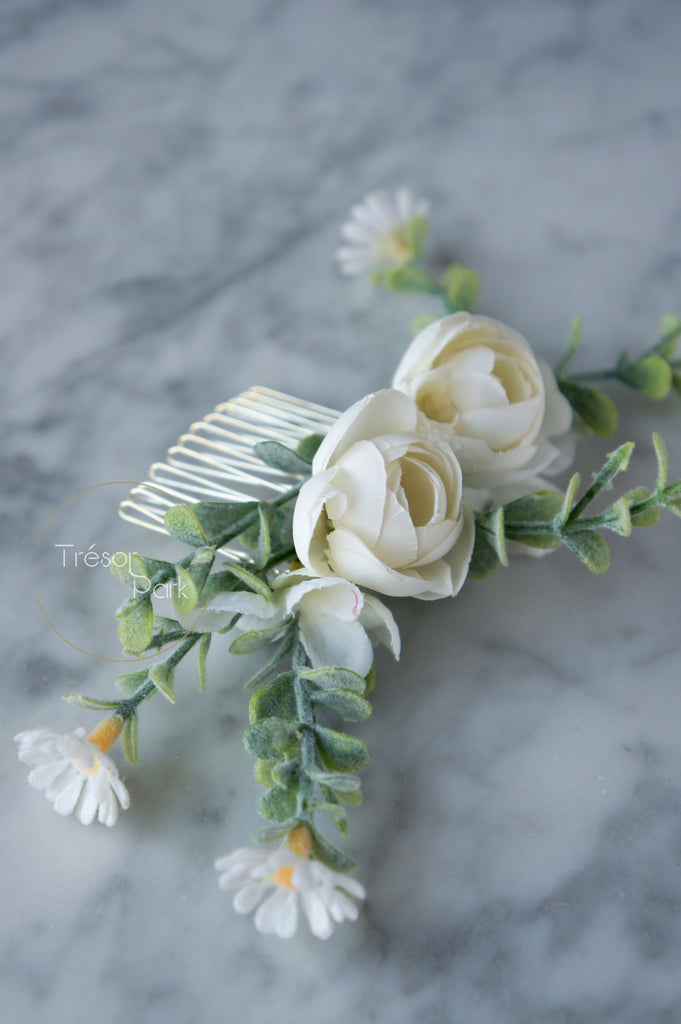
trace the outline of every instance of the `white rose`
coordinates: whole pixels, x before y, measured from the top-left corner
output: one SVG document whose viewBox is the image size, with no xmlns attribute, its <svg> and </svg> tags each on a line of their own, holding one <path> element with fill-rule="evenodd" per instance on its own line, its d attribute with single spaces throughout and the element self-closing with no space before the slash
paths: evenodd
<svg viewBox="0 0 681 1024">
<path fill-rule="evenodd" d="M 395 374 L 393 385 L 411 396 L 430 428 L 450 442 L 461 464 L 466 487 L 478 490 L 503 488 L 565 466 L 564 452 L 550 439 L 563 438 L 573 422 L 570 405 L 558 389 L 550 368 L 536 359 L 527 341 L 515 330 L 491 318 L 462 312 L 451 315 L 429 325 L 414 338 Z"/>
<path fill-rule="evenodd" d="M 419 410 L 408 396 L 397 390 L 386 390 L 367 396 L 342 414 L 322 443 L 312 463 L 312 477 L 302 487 L 294 510 L 293 537 L 298 558 L 314 575 L 340 577 L 383 594 L 435 599 L 456 594 L 465 580 L 474 540 L 474 517 L 462 498 L 462 476 L 459 464 L 449 445 L 418 432 Z"/>
</svg>

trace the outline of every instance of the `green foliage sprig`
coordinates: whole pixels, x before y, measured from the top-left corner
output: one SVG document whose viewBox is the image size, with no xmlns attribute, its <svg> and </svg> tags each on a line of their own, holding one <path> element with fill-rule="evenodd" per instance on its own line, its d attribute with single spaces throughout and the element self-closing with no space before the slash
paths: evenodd
<svg viewBox="0 0 681 1024">
<path fill-rule="evenodd" d="M 580 344 L 582 329 L 581 318 L 575 318 L 567 347 L 555 370 L 558 386 L 584 424 L 597 435 L 603 437 L 611 436 L 617 427 L 619 417 L 615 403 L 592 383 L 603 381 L 616 381 L 654 400 L 665 399 L 673 387 L 681 394 L 681 360 L 673 360 L 681 337 L 681 321 L 668 314 L 662 320 L 658 339 L 651 347 L 635 358 L 624 352 L 612 368 L 572 374 L 565 373 Z"/>
<path fill-rule="evenodd" d="M 627 492 L 595 514 L 585 515 L 586 510 L 603 491 L 611 490 L 614 477 L 627 469 L 634 444 L 630 442 L 622 445 L 610 454 L 602 468 L 594 475 L 592 483 L 579 500 L 580 475 L 574 473 L 564 492 L 546 490 L 530 494 L 477 515 L 475 544 L 469 573 L 474 579 L 486 576 L 502 565 L 508 566 L 507 540 L 542 549 L 554 549 L 565 545 L 588 569 L 597 574 L 604 573 L 610 567 L 610 550 L 600 531 L 610 531 L 627 538 L 633 526 L 651 526 L 658 521 L 661 507 L 681 517 L 681 480 L 668 484 L 668 450 L 662 438 L 654 433 L 653 439 L 658 469 L 654 488 L 637 487 Z"/>
<path fill-rule="evenodd" d="M 122 720 L 121 745 L 126 760 L 133 765 L 138 761 L 138 714 L 140 706 L 158 693 L 175 704 L 175 668 L 193 648 L 198 647 L 197 674 L 200 690 L 206 687 L 206 661 L 213 633 L 184 628 L 179 620 L 154 614 L 152 598 L 158 587 L 167 588 L 179 616 L 188 616 L 215 594 L 244 591 L 272 601 L 268 572 L 295 556 L 291 528 L 293 506 L 303 480 L 272 502 L 203 502 L 169 508 L 164 521 L 169 534 L 195 550 L 174 563 L 122 551 L 111 559 L 112 572 L 132 593 L 119 610 L 119 636 L 127 654 L 139 654 L 173 646 L 170 657 L 147 668 L 117 676 L 115 683 L 123 696 L 116 700 L 99 700 L 83 694 L 67 694 L 65 699 L 76 706 Z M 362 803 L 361 785 L 356 772 L 369 761 L 369 749 L 364 741 L 319 723 L 320 711 L 350 722 L 364 721 L 373 711 L 367 697 L 373 686 L 374 672 L 365 678 L 343 667 L 312 668 L 300 638 L 295 615 L 274 626 L 237 633 L 229 648 L 232 654 L 245 655 L 274 646 L 270 661 L 244 685 L 257 690 L 250 699 L 250 723 L 244 738 L 246 749 L 256 757 L 255 778 L 269 790 L 258 803 L 258 811 L 271 825 L 256 831 L 253 838 L 264 843 L 283 838 L 302 824 L 310 830 L 313 856 L 339 872 L 351 871 L 354 863 L 320 834 L 314 816 L 325 812 L 343 835 L 347 834 L 347 807 Z M 255 452 L 265 465 L 304 479 L 310 475 L 311 462 L 322 438 L 311 434 L 294 451 L 273 440 L 256 445 Z M 244 556 L 213 571 L 220 548 L 238 539 L 243 547 Z M 240 618 L 237 614 L 218 632 L 229 633 Z M 271 677 L 288 660 L 291 667 Z"/>
<path fill-rule="evenodd" d="M 276 840 L 288 834 L 299 825 L 306 825 L 312 835 L 313 856 L 339 871 L 350 871 L 353 862 L 321 836 L 315 825 L 315 815 L 322 812 L 329 815 L 341 834 L 347 835 L 347 812 L 344 805 L 361 804 L 361 785 L 355 773 L 369 761 L 369 748 L 362 740 L 319 724 L 316 713 L 326 710 L 347 721 L 358 722 L 369 717 L 372 710 L 366 696 L 370 689 L 371 682 L 348 669 L 336 668 L 313 669 L 293 626 L 293 660 L 291 670 L 279 674 L 255 692 L 250 701 L 250 724 L 244 739 L 247 750 L 256 758 L 255 778 L 269 790 L 258 803 L 258 811 L 275 826 L 258 830 L 254 837 L 261 841 Z"/>
</svg>

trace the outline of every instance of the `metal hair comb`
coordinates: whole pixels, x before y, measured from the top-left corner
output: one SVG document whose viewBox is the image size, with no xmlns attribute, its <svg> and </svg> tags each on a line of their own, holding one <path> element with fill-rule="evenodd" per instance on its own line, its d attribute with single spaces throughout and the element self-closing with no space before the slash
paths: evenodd
<svg viewBox="0 0 681 1024">
<path fill-rule="evenodd" d="M 293 448 L 309 434 L 326 434 L 340 414 L 335 410 L 262 387 L 254 387 L 218 407 L 191 427 L 168 452 L 165 461 L 151 465 L 148 481 L 134 488 L 119 507 L 119 514 L 124 519 L 165 535 L 164 514 L 176 502 L 192 503 L 205 500 L 232 501 L 270 500 L 294 486 L 297 479 L 260 461 L 253 452 L 254 445 L 260 441 L 274 440 Z M 233 556 L 237 551 L 226 547 L 222 552 Z"/>
</svg>

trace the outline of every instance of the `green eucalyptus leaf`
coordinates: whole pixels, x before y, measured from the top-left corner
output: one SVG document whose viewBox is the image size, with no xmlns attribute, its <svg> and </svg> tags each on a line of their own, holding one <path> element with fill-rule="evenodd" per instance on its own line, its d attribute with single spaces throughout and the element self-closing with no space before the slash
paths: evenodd
<svg viewBox="0 0 681 1024">
<path fill-rule="evenodd" d="M 175 574 L 176 578 L 172 588 L 172 595 L 173 603 L 178 614 L 183 615 L 188 615 L 193 611 L 197 604 L 199 592 L 191 576 L 185 568 L 178 564 L 175 569 Z"/>
<path fill-rule="evenodd" d="M 74 693 L 64 694 L 63 699 L 76 707 L 88 710 L 94 710 L 96 711 L 118 709 L 120 703 L 116 701 L 108 701 L 92 698 L 82 694 Z"/>
<path fill-rule="evenodd" d="M 579 473 L 575 473 L 571 478 L 566 489 L 560 508 L 556 514 L 555 521 L 557 527 L 564 527 L 568 520 L 581 482 Z"/>
<path fill-rule="evenodd" d="M 174 506 L 165 513 L 165 526 L 169 533 L 177 539 L 192 546 L 201 547 L 211 543 L 226 531 L 234 529 L 248 516 L 255 512 L 258 506 L 257 502 L 201 502 L 183 506 Z"/>
<path fill-rule="evenodd" d="M 119 618 L 118 635 L 121 643 L 125 650 L 134 653 L 138 653 L 147 649 L 153 634 L 153 626 L 154 618 L 151 597 L 147 596 L 140 600 L 131 599 L 123 605 L 117 614 Z"/>
<path fill-rule="evenodd" d="M 249 705 L 249 714 L 251 723 L 270 718 L 289 720 L 297 719 L 297 707 L 294 686 L 295 675 L 291 672 L 284 672 L 252 695 Z"/>
<path fill-rule="evenodd" d="M 265 441 L 257 443 L 254 447 L 254 454 L 267 465 L 280 471 L 291 475 L 307 477 L 310 473 L 310 464 L 295 451 L 276 441 Z"/>
<path fill-rule="evenodd" d="M 586 529 L 582 531 L 575 531 L 565 535 L 565 544 L 583 563 L 589 570 L 597 574 L 601 574 L 607 571 L 610 565 L 610 555 L 607 543 L 594 530 Z"/>
<path fill-rule="evenodd" d="M 582 318 L 579 316 L 575 316 L 572 321 L 570 335 L 567 346 L 556 368 L 555 373 L 557 379 L 563 372 L 573 357 L 580 343 L 582 330 Z"/>
<path fill-rule="evenodd" d="M 350 792 L 358 791 L 362 788 L 360 780 L 357 776 L 324 771 L 320 769 L 307 768 L 306 771 L 310 778 L 331 789 L 335 792 L 346 794 Z"/>
<path fill-rule="evenodd" d="M 297 446 L 296 453 L 308 466 L 308 474 L 309 472 L 309 467 L 312 462 L 315 455 L 321 444 L 324 439 L 324 435 L 320 434 L 311 434 L 301 440 Z"/>
<path fill-rule="evenodd" d="M 357 722 L 365 720 L 371 716 L 372 710 L 370 703 L 356 693 L 342 689 L 329 689 L 317 691 L 311 695 L 312 704 L 324 706 L 348 721 Z"/>
<path fill-rule="evenodd" d="M 247 728 L 244 738 L 245 747 L 254 757 L 280 761 L 287 758 L 295 753 L 300 744 L 300 738 L 297 726 L 293 723 L 274 718 L 270 718 L 253 723 Z"/>
<path fill-rule="evenodd" d="M 653 399 L 659 400 L 666 397 L 672 385 L 672 371 L 667 361 L 659 355 L 649 355 L 632 362 L 622 362 L 618 368 L 618 377 L 623 383 Z"/>
<path fill-rule="evenodd" d="M 200 692 L 205 692 L 206 680 L 206 660 L 211 643 L 212 633 L 203 633 L 199 642 L 197 672 L 197 678 Z"/>
<path fill-rule="evenodd" d="M 273 822 L 279 822 L 290 821 L 295 815 L 297 811 L 297 794 L 295 790 L 285 789 L 279 786 L 275 786 L 266 793 L 260 800 L 257 805 L 259 813 L 266 819 Z"/>
<path fill-rule="evenodd" d="M 667 446 L 661 435 L 654 431 L 653 436 L 653 442 L 657 464 L 656 490 L 660 491 L 666 487 L 669 465 L 669 455 Z"/>
<path fill-rule="evenodd" d="M 265 827 L 254 830 L 251 834 L 252 841 L 258 843 L 269 843 L 278 841 L 288 836 L 295 825 L 290 824 L 284 827 Z"/>
<path fill-rule="evenodd" d="M 145 556 L 141 556 L 134 552 L 117 552 L 111 556 L 109 565 L 112 573 L 120 582 L 129 587 L 133 588 L 135 595 L 145 594 L 149 590 L 151 578 L 161 571 L 172 572 L 174 564 L 164 561 L 150 558 Z"/>
<path fill-rule="evenodd" d="M 361 789 L 344 791 L 340 790 L 335 790 L 342 803 L 348 806 L 360 806 L 363 802 L 363 797 Z"/>
<path fill-rule="evenodd" d="M 475 542 L 468 570 L 468 577 L 475 579 L 482 579 L 497 570 L 501 564 L 497 553 L 488 534 L 476 523 Z"/>
<path fill-rule="evenodd" d="M 272 591 L 268 585 L 264 581 L 242 566 L 234 564 L 235 565 L 226 565 L 225 570 L 226 574 L 233 577 L 247 589 L 263 597 L 268 600 L 272 600 Z"/>
<path fill-rule="evenodd" d="M 320 812 L 327 813 L 332 819 L 335 824 L 343 835 L 348 835 L 347 812 L 344 807 L 336 803 L 315 803 L 314 808 L 315 812 Z"/>
<path fill-rule="evenodd" d="M 175 579 L 172 589 L 173 603 L 179 615 L 189 615 L 196 608 L 199 596 L 202 592 L 215 558 L 215 550 L 211 547 L 203 547 L 198 550 L 187 567 L 178 564 L 175 568 Z"/>
<path fill-rule="evenodd" d="M 452 311 L 472 311 L 477 303 L 480 289 L 480 277 L 477 272 L 461 264 L 455 263 L 447 268 L 441 278 L 446 291 L 449 306 Z"/>
<path fill-rule="evenodd" d="M 118 676 L 114 679 L 114 683 L 124 696 L 129 697 L 133 695 L 146 681 L 148 677 L 148 669 L 124 674 Z"/>
<path fill-rule="evenodd" d="M 343 873 L 348 873 L 352 871 L 355 866 L 353 861 L 334 847 L 326 840 L 314 829 L 310 828 L 311 838 L 311 850 L 313 857 L 330 867 L 334 870 Z"/>
<path fill-rule="evenodd" d="M 232 641 L 229 649 L 232 654 L 249 654 L 259 650 L 281 637 L 287 632 L 295 620 L 291 615 L 276 626 L 245 632 L 241 634 Z"/>
<path fill-rule="evenodd" d="M 643 527 L 656 525 L 659 520 L 660 510 L 658 506 L 652 505 L 640 511 L 636 511 L 635 506 L 643 503 L 652 497 L 652 493 L 647 487 L 637 487 L 623 496 L 629 505 L 632 526 L 639 526 Z"/>
<path fill-rule="evenodd" d="M 317 749 L 321 760 L 326 768 L 335 771 L 355 771 L 366 765 L 371 757 L 368 745 L 360 739 L 320 726 L 315 726 L 315 733 Z"/>
<path fill-rule="evenodd" d="M 499 561 L 504 567 L 508 567 L 508 559 L 505 541 L 505 510 L 503 506 L 497 506 L 480 516 L 479 526 L 485 533 L 488 541 L 491 545 Z"/>
<path fill-rule="evenodd" d="M 276 759 L 272 759 L 258 758 L 255 763 L 254 770 L 254 775 L 257 782 L 261 785 L 270 788 L 277 784 L 274 779 L 272 773 L 274 768 L 278 763 Z"/>
<path fill-rule="evenodd" d="M 176 703 L 176 698 L 174 688 L 174 670 L 165 663 L 153 665 L 149 672 L 149 677 L 159 691 L 172 703 Z"/>
<path fill-rule="evenodd" d="M 677 498 L 665 502 L 665 507 L 676 516 L 681 517 L 681 498 Z"/>
<path fill-rule="evenodd" d="M 202 547 L 206 544 L 207 536 L 191 506 L 178 506 L 171 507 L 165 514 L 164 521 L 165 528 L 171 536 L 183 543 L 198 547 Z"/>
<path fill-rule="evenodd" d="M 227 570 L 211 573 L 206 579 L 203 585 L 201 592 L 201 596 L 213 595 L 218 593 L 231 592 L 242 589 L 239 582 L 234 574 Z"/>
<path fill-rule="evenodd" d="M 360 675 L 351 670 L 337 667 L 329 667 L 305 670 L 299 672 L 302 678 L 325 690 L 345 690 L 364 695 L 366 688 L 366 680 Z"/>
<path fill-rule="evenodd" d="M 622 536 L 627 537 L 631 534 L 632 521 L 626 496 L 623 496 L 608 507 L 601 515 L 601 525 L 606 528 L 609 529 Z"/>
<path fill-rule="evenodd" d="M 284 550 L 293 554 L 292 524 L 294 508 L 291 504 L 273 509 L 270 507 L 269 529 L 271 550 L 272 554 L 278 553 Z"/>
<path fill-rule="evenodd" d="M 122 751 L 125 758 L 128 763 L 133 766 L 137 764 L 138 758 L 137 727 L 138 720 L 137 714 L 133 714 L 125 719 L 120 739 Z"/>
<path fill-rule="evenodd" d="M 154 615 L 154 627 L 155 633 L 159 635 L 180 633 L 184 636 L 187 631 L 181 626 L 180 622 L 172 618 Z"/>
<path fill-rule="evenodd" d="M 675 355 L 681 336 L 681 321 L 675 316 L 671 314 L 667 314 L 662 319 L 660 326 L 660 338 L 652 350 L 653 354 L 658 355 L 666 359 L 670 359 Z"/>
<path fill-rule="evenodd" d="M 608 453 L 607 460 L 602 469 L 595 474 L 593 484 L 590 489 L 596 493 L 608 487 L 612 479 L 618 474 L 627 470 L 631 456 L 635 446 L 633 442 L 626 442 L 613 451 Z"/>
<path fill-rule="evenodd" d="M 277 763 L 273 768 L 271 773 L 275 784 L 285 788 L 290 788 L 298 783 L 300 774 L 301 761 L 297 758 Z"/>
<path fill-rule="evenodd" d="M 607 437 L 613 434 L 617 427 L 618 421 L 618 413 L 616 407 L 610 398 L 598 390 L 571 379 L 560 377 L 558 381 L 558 386 L 576 413 L 588 428 L 592 430 L 598 437 Z"/>
<path fill-rule="evenodd" d="M 266 565 L 270 557 L 271 551 L 271 545 L 270 524 L 272 520 L 272 510 L 263 502 L 258 506 L 259 530 L 255 559 L 255 565 L 257 569 L 263 569 Z"/>
<path fill-rule="evenodd" d="M 504 520 L 506 526 L 511 527 L 521 523 L 526 524 L 541 524 L 553 522 L 562 510 L 564 499 L 560 492 L 552 490 L 544 490 L 527 495 L 515 500 L 504 506 Z"/>
<path fill-rule="evenodd" d="M 272 659 L 248 681 L 244 685 L 244 689 L 252 689 L 266 681 L 269 676 L 275 669 L 289 654 L 295 642 L 295 635 L 292 631 L 284 640 Z"/>
</svg>

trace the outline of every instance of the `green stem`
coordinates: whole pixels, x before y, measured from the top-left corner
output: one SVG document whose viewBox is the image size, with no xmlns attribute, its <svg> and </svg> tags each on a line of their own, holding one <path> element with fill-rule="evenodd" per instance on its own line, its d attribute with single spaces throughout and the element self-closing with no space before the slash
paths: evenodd
<svg viewBox="0 0 681 1024">
<path fill-rule="evenodd" d="M 307 773 L 306 769 L 315 767 L 316 763 L 314 730 L 315 720 L 313 708 L 310 700 L 306 681 L 296 673 L 294 681 L 294 690 L 298 719 L 302 727 L 302 739 L 301 748 L 302 768 L 298 798 L 298 809 L 297 814 L 300 821 L 305 820 L 312 824 L 312 814 L 309 804 L 313 789 L 314 782 Z"/>
<path fill-rule="evenodd" d="M 595 382 L 605 380 L 617 380 L 620 376 L 618 367 L 614 369 L 590 371 L 581 373 L 565 375 L 567 379 L 579 382 Z"/>
<path fill-rule="evenodd" d="M 117 711 L 125 720 L 135 714 L 139 705 L 149 696 L 157 691 L 157 687 L 152 680 L 148 679 L 128 698 L 119 702 Z M 173 654 L 167 659 L 166 664 L 172 669 L 178 664 L 200 639 L 201 634 L 193 633 L 187 637 L 184 643 L 180 644 Z"/>
<path fill-rule="evenodd" d="M 607 526 L 602 515 L 579 519 L 571 520 L 558 529 L 554 522 L 525 522 L 519 521 L 512 524 L 507 524 L 504 531 L 507 539 L 522 541 L 522 537 L 536 535 L 552 535 L 561 539 L 566 535 L 580 532 L 587 529 L 596 529 Z M 641 503 L 643 507 L 647 503 Z"/>
</svg>

